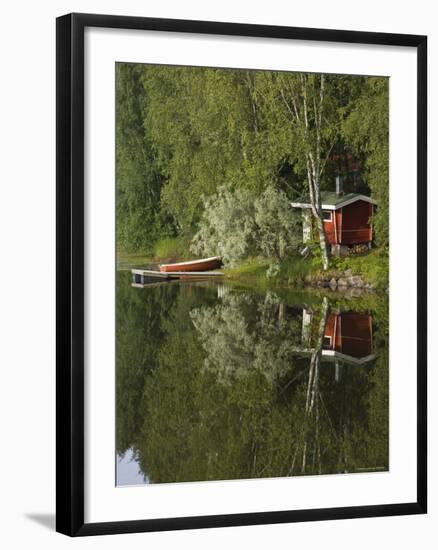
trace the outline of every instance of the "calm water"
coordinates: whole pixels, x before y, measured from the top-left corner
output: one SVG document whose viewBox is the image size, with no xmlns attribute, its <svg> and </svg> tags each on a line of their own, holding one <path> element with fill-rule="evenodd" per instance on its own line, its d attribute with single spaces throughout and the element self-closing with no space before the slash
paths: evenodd
<svg viewBox="0 0 438 550">
<path fill-rule="evenodd" d="M 117 277 L 117 485 L 292 476 L 296 475 L 378 471 L 388 470 L 388 349 L 387 299 L 374 296 L 347 300 L 335 294 L 300 293 L 288 290 L 247 288 L 212 281 L 195 283 L 162 283 L 132 289 L 130 272 L 120 271 Z"/>
</svg>

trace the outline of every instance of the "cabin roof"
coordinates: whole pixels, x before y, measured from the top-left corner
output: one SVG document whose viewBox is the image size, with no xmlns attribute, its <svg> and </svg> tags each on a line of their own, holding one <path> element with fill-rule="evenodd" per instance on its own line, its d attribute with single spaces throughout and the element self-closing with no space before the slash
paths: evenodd
<svg viewBox="0 0 438 550">
<path fill-rule="evenodd" d="M 323 191 L 321 194 L 321 199 L 322 209 L 327 210 L 336 210 L 348 205 L 357 201 L 364 201 L 369 203 L 376 204 L 376 201 L 364 195 L 356 193 L 349 193 L 341 195 L 338 195 L 334 192 L 329 192 Z M 308 196 L 293 202 L 291 202 L 291 205 L 296 208 L 311 208 L 310 200 Z"/>
</svg>

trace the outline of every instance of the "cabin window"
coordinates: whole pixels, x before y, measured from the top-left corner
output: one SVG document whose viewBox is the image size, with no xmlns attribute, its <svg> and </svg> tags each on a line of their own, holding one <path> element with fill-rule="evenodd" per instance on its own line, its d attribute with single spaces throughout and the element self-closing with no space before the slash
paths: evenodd
<svg viewBox="0 0 438 550">
<path fill-rule="evenodd" d="M 322 216 L 323 220 L 328 222 L 332 222 L 332 211 L 327 210 L 323 210 L 322 212 Z"/>
</svg>

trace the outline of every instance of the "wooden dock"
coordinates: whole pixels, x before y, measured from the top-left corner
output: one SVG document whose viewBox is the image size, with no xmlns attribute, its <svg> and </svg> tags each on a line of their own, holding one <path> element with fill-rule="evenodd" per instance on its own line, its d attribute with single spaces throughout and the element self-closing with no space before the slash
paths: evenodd
<svg viewBox="0 0 438 550">
<path fill-rule="evenodd" d="M 219 271 L 189 272 L 162 272 L 153 270 L 137 269 L 133 269 L 131 270 L 133 281 L 131 286 L 140 287 L 140 288 L 148 284 L 157 283 L 168 281 L 174 281 L 181 280 L 186 281 L 205 280 L 213 278 L 218 278 L 223 276 L 223 272 Z"/>
</svg>

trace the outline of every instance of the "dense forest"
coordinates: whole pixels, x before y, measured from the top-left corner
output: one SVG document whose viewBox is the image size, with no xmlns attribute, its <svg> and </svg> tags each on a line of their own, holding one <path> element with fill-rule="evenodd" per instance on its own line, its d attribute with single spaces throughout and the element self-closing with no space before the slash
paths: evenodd
<svg viewBox="0 0 438 550">
<path fill-rule="evenodd" d="M 229 262 L 256 255 L 278 260 L 296 251 L 300 238 L 299 214 L 289 209 L 289 200 L 311 194 L 315 201 L 315 216 L 318 222 L 318 199 L 320 190 L 333 190 L 336 174 L 343 174 L 346 190 L 363 192 L 377 200 L 378 208 L 373 220 L 376 245 L 385 250 L 388 244 L 388 78 L 375 77 L 161 66 L 119 63 L 116 70 L 117 108 L 116 140 L 117 210 L 117 246 L 119 251 L 155 256 L 188 253 L 199 255 L 209 253 L 220 254 Z M 352 174 L 345 158 L 354 158 L 357 168 Z"/>
</svg>

